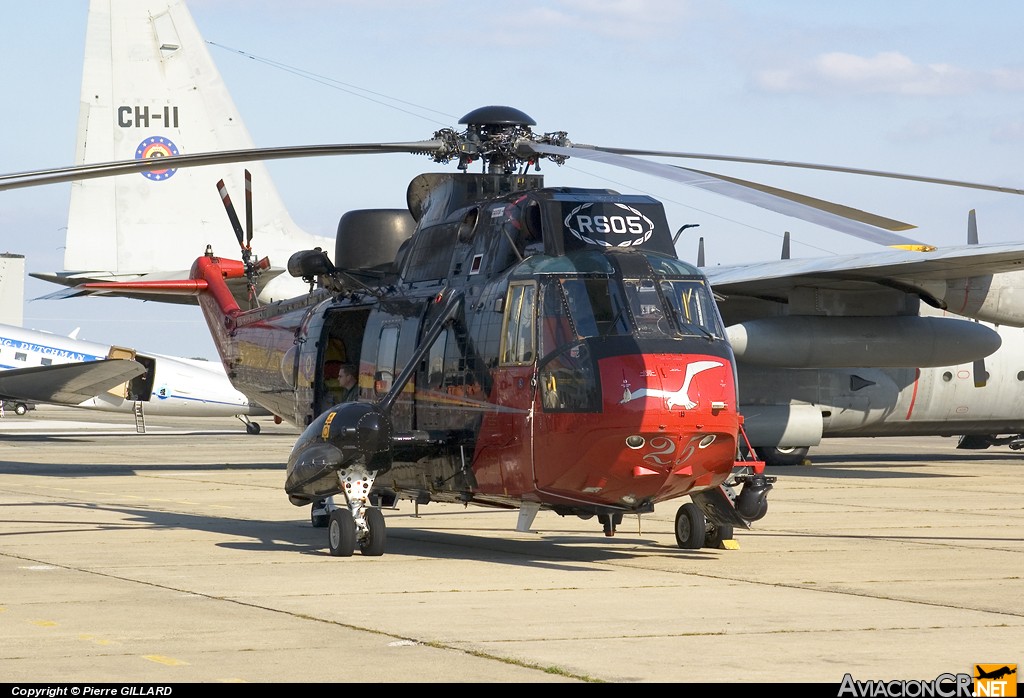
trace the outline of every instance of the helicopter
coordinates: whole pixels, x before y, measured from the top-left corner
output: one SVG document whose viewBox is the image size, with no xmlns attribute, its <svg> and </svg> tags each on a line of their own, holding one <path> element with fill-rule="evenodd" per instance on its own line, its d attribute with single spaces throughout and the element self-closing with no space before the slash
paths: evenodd
<svg viewBox="0 0 1024 698">
<path fill-rule="evenodd" d="M 538 162 L 580 157 L 647 172 L 811 221 L 902 250 L 885 252 L 881 278 L 864 260 L 828 267 L 828 273 L 855 274 L 867 284 L 893 285 L 888 269 L 934 268 L 933 259 L 949 255 L 893 232 L 909 225 L 756 183 L 641 159 L 637 155 L 703 156 L 572 144 L 565 132 L 533 133 L 534 119 L 514 107 L 487 105 L 462 117 L 463 130 L 441 129 L 429 141 L 247 149 L 101 163 L 0 176 L 0 190 L 161 169 L 321 155 L 400 153 L 427 155 L 439 164 L 457 162 L 457 171 L 420 173 L 406 188 L 407 208 L 351 210 L 340 218 L 333 259 L 320 247 L 293 253 L 286 272 L 308 288 L 301 296 L 260 304 L 261 275 L 280 275 L 280 268 L 252 251 L 252 180 L 246 170 L 244 227 L 222 179 L 216 186 L 240 250 L 241 260 L 219 257 L 210 244 L 185 279 L 82 283 L 72 293 L 197 299 L 230 380 L 252 400 L 302 430 L 286 465 L 285 491 L 293 505 L 310 507 L 311 525 L 328 528 L 328 549 L 333 556 L 383 555 L 387 531 L 381 507 L 404 497 L 420 504 L 437 501 L 519 509 L 518 530 L 527 530 L 541 510 L 596 520 L 610 537 L 625 515 L 650 513 L 658 503 L 690 497 L 675 513 L 675 539 L 681 548 L 717 547 L 764 516 L 776 478 L 765 474 L 763 461 L 751 460 L 737 388 L 737 354 L 718 308 L 727 300 L 714 292 L 704 271 L 679 259 L 661 202 L 651 197 L 602 189 L 545 186 Z M 922 365 L 944 365 L 983 358 L 999 345 L 992 331 L 968 320 L 911 321 L 916 334 L 954 333 L 957 341 L 916 345 Z M 339 402 L 325 383 L 328 365 L 350 363 L 358 375 L 358 401 Z M 1001 248 L 953 255 L 976 257 L 993 273 L 1015 268 L 1018 250 Z M 890 332 L 876 333 L 855 360 L 878 366 Z M 750 271 L 761 281 L 797 283 L 791 269 Z M 827 324 L 834 337 L 858 334 L 840 319 Z M 962 275 L 961 261 L 941 273 Z M 849 363 L 849 349 L 829 360 Z M 907 281 L 900 292 L 923 294 Z"/>
<path fill-rule="evenodd" d="M 231 382 L 253 400 L 302 430 L 286 465 L 285 490 L 292 504 L 310 507 L 312 525 L 328 529 L 329 551 L 333 556 L 383 555 L 387 530 L 381 507 L 398 499 L 474 504 L 519 510 L 518 530 L 528 530 L 539 510 L 598 520 L 605 536 L 612 536 L 625 515 L 650 513 L 658 503 L 690 496 L 676 513 L 676 540 L 681 548 L 717 547 L 764 516 L 775 478 L 765 475 L 763 462 L 737 459 L 742 435 L 734 357 L 707 278 L 698 268 L 677 258 L 662 203 L 648 196 L 570 187 L 546 188 L 535 162 L 541 155 L 564 162 L 565 135 L 533 136 L 533 119 L 513 107 L 486 106 L 463 116 L 464 132 L 442 129 L 432 141 L 353 148 L 356 152 L 428 152 L 437 162 L 458 161 L 458 171 L 420 174 L 407 186 L 408 209 L 350 210 L 339 223 L 333 259 L 321 248 L 296 252 L 287 262 L 288 273 L 308 284 L 308 294 L 263 305 L 255 300 L 259 276 L 273 265 L 252 253 L 252 181 L 247 171 L 244 228 L 222 180 L 217 187 L 240 248 L 242 261 L 216 256 L 211 246 L 195 261 L 188 280 L 86 283 L 81 293 L 134 292 L 197 297 Z M 353 364 L 358 372 L 359 400 L 338 403 L 323 380 L 328 362 Z M 250 307 L 244 310 L 234 292 L 240 280 L 249 288 Z M 467 171 L 474 161 L 482 161 L 481 173 Z"/>
</svg>

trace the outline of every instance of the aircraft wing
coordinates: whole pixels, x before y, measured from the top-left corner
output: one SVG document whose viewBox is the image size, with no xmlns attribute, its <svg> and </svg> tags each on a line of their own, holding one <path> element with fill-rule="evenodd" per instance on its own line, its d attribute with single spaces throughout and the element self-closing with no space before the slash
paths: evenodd
<svg viewBox="0 0 1024 698">
<path fill-rule="evenodd" d="M 927 292 L 939 282 L 1024 270 L 1024 243 L 1006 244 L 968 245 L 944 248 L 926 252 L 890 250 L 875 253 L 804 259 L 788 259 L 741 265 L 723 265 L 707 266 L 702 269 L 717 293 L 727 296 L 744 296 L 766 298 L 785 298 L 794 288 L 824 286 L 834 290 L 863 288 L 867 285 L 914 288 Z"/>
<path fill-rule="evenodd" d="M 95 361 L 79 362 L 0 371 L 0 396 L 10 399 L 75 406 L 144 373 L 146 368 L 138 361 L 123 359 L 105 359 Z"/>
</svg>

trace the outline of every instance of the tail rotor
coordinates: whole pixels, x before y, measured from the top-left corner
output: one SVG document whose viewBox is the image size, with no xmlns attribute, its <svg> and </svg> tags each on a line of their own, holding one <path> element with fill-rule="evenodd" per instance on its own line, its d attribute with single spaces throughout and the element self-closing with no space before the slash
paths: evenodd
<svg viewBox="0 0 1024 698">
<path fill-rule="evenodd" d="M 218 181 L 217 188 L 240 248 L 248 285 L 248 299 L 251 306 L 259 305 L 256 290 L 256 279 L 264 265 L 252 262 L 251 242 L 253 235 L 252 196 L 251 173 L 246 169 L 244 173 L 245 181 L 245 209 L 246 223 L 244 231 L 223 179 Z"/>
</svg>

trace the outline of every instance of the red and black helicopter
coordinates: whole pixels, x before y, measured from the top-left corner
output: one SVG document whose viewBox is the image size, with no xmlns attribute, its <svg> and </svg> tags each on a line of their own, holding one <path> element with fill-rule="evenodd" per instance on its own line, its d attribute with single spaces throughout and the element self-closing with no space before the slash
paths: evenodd
<svg viewBox="0 0 1024 698">
<path fill-rule="evenodd" d="M 473 110 L 460 121 L 466 130 L 442 129 L 431 140 L 402 143 L 294 147 L 178 156 L 161 159 L 161 168 L 314 155 L 414 152 L 458 165 L 458 172 L 419 174 L 407 188 L 407 209 L 352 210 L 340 220 L 333 261 L 323 249 L 298 251 L 288 261 L 288 273 L 309 283 L 308 294 L 261 306 L 236 296 L 239 281 L 253 293 L 271 262 L 252 255 L 251 183 L 246 180 L 246 225 L 244 229 L 222 184 L 218 185 L 241 250 L 242 261 L 221 258 L 208 246 L 186 280 L 85 284 L 81 292 L 100 293 L 113 289 L 197 296 L 229 376 L 239 390 L 284 420 L 304 429 L 288 459 L 285 489 L 292 504 L 310 506 L 313 525 L 327 527 L 331 555 L 383 555 L 387 532 L 381 506 L 400 498 L 519 508 L 519 529 L 527 530 L 538 510 L 597 519 L 611 536 L 624 515 L 649 513 L 659 503 L 690 496 L 676 514 L 676 538 L 682 548 L 713 546 L 764 516 L 773 482 L 758 461 L 737 460 L 742 438 L 734 357 L 708 281 L 699 269 L 677 258 L 662 203 L 646 195 L 624 195 L 610 190 L 544 186 L 538 160 L 583 157 L 666 176 L 787 213 L 792 206 L 807 210 L 807 196 L 795 204 L 780 190 L 758 190 L 746 182 L 630 157 L 645 152 L 572 145 L 564 132 L 534 135 L 532 118 L 512 107 L 492 106 Z M 90 165 L 0 178 L 2 188 L 141 171 L 145 161 Z M 324 366 L 334 360 L 358 366 L 359 400 L 339 403 L 324 383 Z M 814 214 L 860 225 L 825 201 Z M 913 242 L 892 234 L 885 242 Z"/>
</svg>

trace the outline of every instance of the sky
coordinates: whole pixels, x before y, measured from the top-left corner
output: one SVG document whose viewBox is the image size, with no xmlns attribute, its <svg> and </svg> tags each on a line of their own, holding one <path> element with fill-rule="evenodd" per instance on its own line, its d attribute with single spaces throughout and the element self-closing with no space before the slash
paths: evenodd
<svg viewBox="0 0 1024 698">
<path fill-rule="evenodd" d="M 745 156 L 866 168 L 1024 188 L 1024 41 L 1024 5 L 1015 2 L 885 1 L 828 4 L 814 0 L 557 0 L 508 3 L 443 0 L 189 0 L 188 6 L 257 146 L 423 140 L 481 105 L 506 104 L 523 110 L 537 122 L 536 132 L 565 131 L 575 143 Z M 71 164 L 73 160 L 88 0 L 0 3 L 0 174 Z M 793 257 L 870 253 L 882 247 L 665 180 L 571 159 L 565 166 L 543 165 L 547 185 L 605 188 L 651 195 L 664 202 L 671 228 L 695 222 L 676 245 L 680 258 L 695 262 L 699 236 L 704 238 L 708 266 L 777 259 L 785 231 L 791 231 Z M 694 167 L 785 188 L 916 224 L 906 235 L 939 247 L 965 243 L 968 210 L 976 209 L 982 243 L 1024 242 L 1024 196 L 885 179 L 728 163 L 691 162 Z M 25 326 L 128 347 L 142 351 L 216 359 L 216 352 L 197 307 L 98 298 L 36 300 L 59 287 L 30 278 L 26 280 Z M 407 182 L 419 172 L 444 169 L 421 156 L 389 155 L 270 162 L 270 174 L 295 222 L 310 232 L 332 237 L 341 214 L 350 209 L 403 206 Z M 61 271 L 70 184 L 0 192 L 0 252 L 24 254 L 28 271 Z"/>
</svg>

